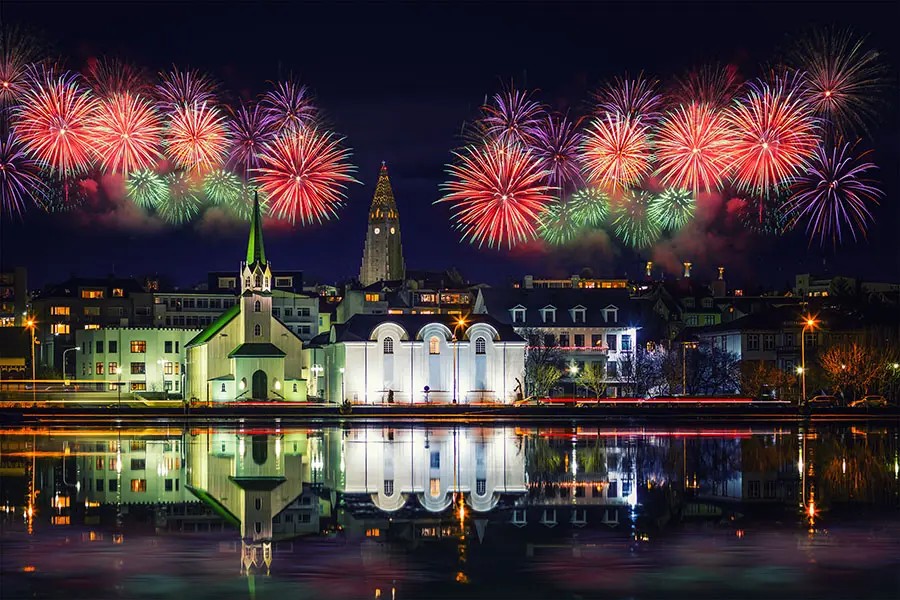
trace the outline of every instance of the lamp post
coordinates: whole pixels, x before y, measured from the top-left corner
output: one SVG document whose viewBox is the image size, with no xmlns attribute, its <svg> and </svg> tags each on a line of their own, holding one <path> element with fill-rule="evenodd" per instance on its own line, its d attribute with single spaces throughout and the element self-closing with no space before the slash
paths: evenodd
<svg viewBox="0 0 900 600">
<path fill-rule="evenodd" d="M 345 368 L 340 366 L 339 370 L 341 377 L 341 402 L 342 404 L 345 400 L 345 389 L 344 380 Z"/>
<path fill-rule="evenodd" d="M 121 366 L 117 366 L 115 370 L 115 374 L 117 375 L 117 408 L 120 409 L 121 405 L 121 378 L 122 370 Z"/>
<path fill-rule="evenodd" d="M 69 382 L 66 378 L 66 353 L 73 351 L 81 351 L 81 346 L 76 346 L 71 348 L 63 350 L 62 357 L 63 377 L 65 386 L 69 386 Z M 76 374 L 73 368 L 73 379 Z"/>
<path fill-rule="evenodd" d="M 31 357 L 32 379 L 33 402 L 36 398 L 36 376 L 35 353 L 35 336 L 36 322 L 33 317 L 28 317 L 25 324 L 26 328 L 30 329 L 31 335 Z"/>
<path fill-rule="evenodd" d="M 459 360 L 459 341 L 457 333 L 460 327 L 465 327 L 466 321 L 464 317 L 460 317 L 457 321 L 453 331 L 452 341 L 454 342 L 455 349 L 453 367 L 454 378 L 453 383 L 453 403 L 457 404 L 458 400 Z"/>
<path fill-rule="evenodd" d="M 801 333 L 801 396 L 800 403 L 806 403 L 806 371 L 807 371 L 805 363 L 805 337 L 807 329 L 814 329 L 818 323 L 814 317 L 808 315 L 804 318 L 803 327 Z"/>
<path fill-rule="evenodd" d="M 682 342 L 683 353 L 682 386 L 682 394 L 687 396 L 686 385 L 686 351 L 688 348 L 693 349 L 697 349 L 697 342 Z"/>
<path fill-rule="evenodd" d="M 573 380 L 573 397 L 577 397 L 577 384 L 576 377 L 579 371 L 578 366 L 573 363 L 568 368 L 569 373 Z"/>
</svg>

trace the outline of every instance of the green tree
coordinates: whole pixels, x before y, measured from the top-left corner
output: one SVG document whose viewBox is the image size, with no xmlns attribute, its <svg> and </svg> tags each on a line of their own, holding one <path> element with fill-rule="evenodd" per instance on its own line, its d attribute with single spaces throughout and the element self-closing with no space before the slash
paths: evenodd
<svg viewBox="0 0 900 600">
<path fill-rule="evenodd" d="M 585 365 L 578 375 L 577 379 L 577 383 L 591 391 L 598 399 L 604 394 L 607 386 L 606 370 L 602 362 L 592 362 Z"/>
<path fill-rule="evenodd" d="M 562 377 L 563 361 L 562 351 L 557 344 L 555 338 L 543 330 L 536 328 L 526 328 L 518 331 L 528 342 L 525 364 L 524 383 L 524 395 L 546 396 L 554 384 Z"/>
<path fill-rule="evenodd" d="M 548 364 L 543 364 L 535 367 L 533 375 L 532 386 L 532 395 L 540 397 L 544 397 L 548 396 L 550 391 L 562 376 L 562 371 L 554 365 Z"/>
</svg>

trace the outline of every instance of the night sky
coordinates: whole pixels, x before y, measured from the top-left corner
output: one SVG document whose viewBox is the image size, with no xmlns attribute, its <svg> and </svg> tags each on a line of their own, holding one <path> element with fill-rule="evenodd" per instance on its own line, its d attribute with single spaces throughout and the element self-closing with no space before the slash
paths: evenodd
<svg viewBox="0 0 900 600">
<path fill-rule="evenodd" d="M 0 2 L 0 17 L 5 25 L 19 25 L 41 36 L 70 69 L 82 69 L 90 57 L 117 56 L 156 72 L 173 64 L 209 71 L 234 97 L 250 98 L 268 89 L 266 82 L 292 73 L 312 89 L 333 128 L 347 138 L 362 185 L 353 186 L 339 220 L 309 228 L 268 227 L 266 237 L 267 252 L 275 269 L 305 270 L 311 278 L 330 283 L 359 274 L 367 213 L 381 160 L 387 161 L 400 213 L 405 258 L 409 269 L 440 269 L 456 266 L 468 279 L 498 284 L 525 274 L 565 276 L 589 266 L 599 275 L 638 276 L 649 253 L 637 255 L 595 236 L 570 249 L 550 251 L 537 244 L 513 252 L 480 250 L 461 244 L 450 223 L 448 205 L 434 205 L 451 151 L 460 145 L 460 127 L 504 81 L 539 90 L 539 99 L 555 109 L 582 112 L 591 90 L 607 77 L 644 70 L 665 81 L 693 67 L 715 61 L 735 64 L 747 79 L 811 24 L 848 26 L 869 36 L 869 43 L 883 52 L 895 83 L 899 56 L 895 3 L 695 3 L 667 2 L 546 4 L 480 3 L 413 4 L 285 3 L 22 3 Z M 206 222 L 175 229 L 149 228 L 96 207 L 93 216 L 47 215 L 33 209 L 20 220 L 3 219 L 1 247 L 3 267 L 25 264 L 32 288 L 76 274 L 87 276 L 161 274 L 184 286 L 203 280 L 207 271 L 236 269 L 245 243 L 247 227 Z M 867 242 L 821 251 L 799 230 L 782 239 L 710 234 L 677 258 L 694 262 L 696 274 L 712 277 L 717 264 L 725 264 L 733 281 L 785 285 L 798 272 L 827 270 L 881 279 L 900 280 L 898 169 L 900 157 L 896 82 L 871 141 L 885 195 Z"/>
</svg>

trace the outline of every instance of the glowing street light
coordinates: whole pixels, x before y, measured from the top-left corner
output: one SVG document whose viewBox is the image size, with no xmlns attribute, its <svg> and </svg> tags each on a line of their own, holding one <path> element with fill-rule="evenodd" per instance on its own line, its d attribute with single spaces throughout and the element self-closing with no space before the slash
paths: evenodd
<svg viewBox="0 0 900 600">
<path fill-rule="evenodd" d="M 807 329 L 815 329 L 819 323 L 814 317 L 807 315 L 804 319 L 801 334 L 801 370 L 799 374 L 801 375 L 801 402 L 806 403 L 806 378 L 805 355 L 805 338 Z"/>
<path fill-rule="evenodd" d="M 452 340 L 455 347 L 453 371 L 454 375 L 453 388 L 453 403 L 457 404 L 457 392 L 459 375 L 458 371 L 459 367 L 459 341 L 457 333 L 460 327 L 464 328 L 467 324 L 465 317 L 459 317 L 456 322 L 453 332 Z"/>
</svg>

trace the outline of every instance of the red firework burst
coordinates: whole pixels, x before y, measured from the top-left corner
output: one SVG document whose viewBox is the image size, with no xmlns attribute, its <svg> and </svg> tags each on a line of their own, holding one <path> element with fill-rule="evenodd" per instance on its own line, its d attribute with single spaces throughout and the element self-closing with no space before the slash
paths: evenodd
<svg viewBox="0 0 900 600">
<path fill-rule="evenodd" d="M 102 168 L 108 171 L 122 173 L 126 175 L 134 171 L 152 167 L 160 157 L 159 149 L 162 137 L 162 125 L 161 120 L 149 101 L 128 91 L 101 100 L 91 122 L 91 131 L 95 141 L 94 151 Z"/>
<path fill-rule="evenodd" d="M 16 110 L 16 134 L 22 142 L 27 152 L 50 171 L 68 176 L 86 171 L 90 167 L 92 152 L 92 139 L 89 125 L 96 109 L 96 100 L 88 89 L 81 86 L 78 77 L 68 72 L 58 75 L 42 67 L 30 73 L 29 85 L 22 94 L 20 103 Z"/>
<path fill-rule="evenodd" d="M 441 186 L 447 193 L 437 202 L 452 202 L 458 229 L 462 231 L 463 239 L 480 247 L 487 243 L 489 248 L 506 245 L 510 248 L 516 244 L 535 238 L 540 215 L 553 200 L 552 189 L 546 184 L 548 172 L 542 168 L 540 160 L 518 144 L 512 143 L 489 142 L 481 147 L 474 147 L 462 152 L 454 152 L 460 163 L 448 166 L 448 174 L 452 179 Z"/>
<path fill-rule="evenodd" d="M 585 135 L 582 146 L 584 170 L 588 180 L 594 185 L 624 188 L 638 183 L 649 172 L 651 161 L 650 145 L 646 126 L 639 121 L 618 116 L 608 115 L 604 118 L 595 118 Z"/>
<path fill-rule="evenodd" d="M 658 132 L 655 142 L 659 164 L 656 172 L 667 186 L 672 186 L 696 192 L 702 188 L 708 190 L 720 188 L 732 161 L 731 149 L 735 141 L 734 131 L 722 112 L 706 104 L 692 103 L 686 106 L 680 106 L 666 115 Z"/>
<path fill-rule="evenodd" d="M 222 165 L 228 152 L 230 141 L 230 135 L 223 115 L 215 108 L 203 103 L 187 107 L 179 106 L 175 107 L 169 125 L 167 137 L 165 141 L 169 155 L 178 166 L 193 171 L 207 171 Z"/>
<path fill-rule="evenodd" d="M 806 160 L 812 157 L 819 141 L 817 122 L 808 103 L 802 98 L 801 79 L 796 76 L 779 76 L 772 83 L 760 82 L 749 85 L 749 90 L 726 114 L 726 120 L 735 130 L 736 139 L 733 148 L 731 165 L 737 185 L 744 191 L 766 195 L 776 188 L 788 182 L 803 166 Z"/>
<path fill-rule="evenodd" d="M 329 219 L 337 215 L 336 210 L 342 205 L 346 195 L 347 183 L 359 183 L 352 175 L 356 168 L 349 162 L 350 150 L 341 146 L 343 139 L 329 132 L 320 132 L 316 127 L 290 132 L 267 144 L 260 156 L 261 166 L 255 170 L 258 174 L 255 180 L 260 185 L 260 191 L 270 198 L 269 209 L 271 214 L 294 224 L 298 220 L 304 225 Z"/>
</svg>

